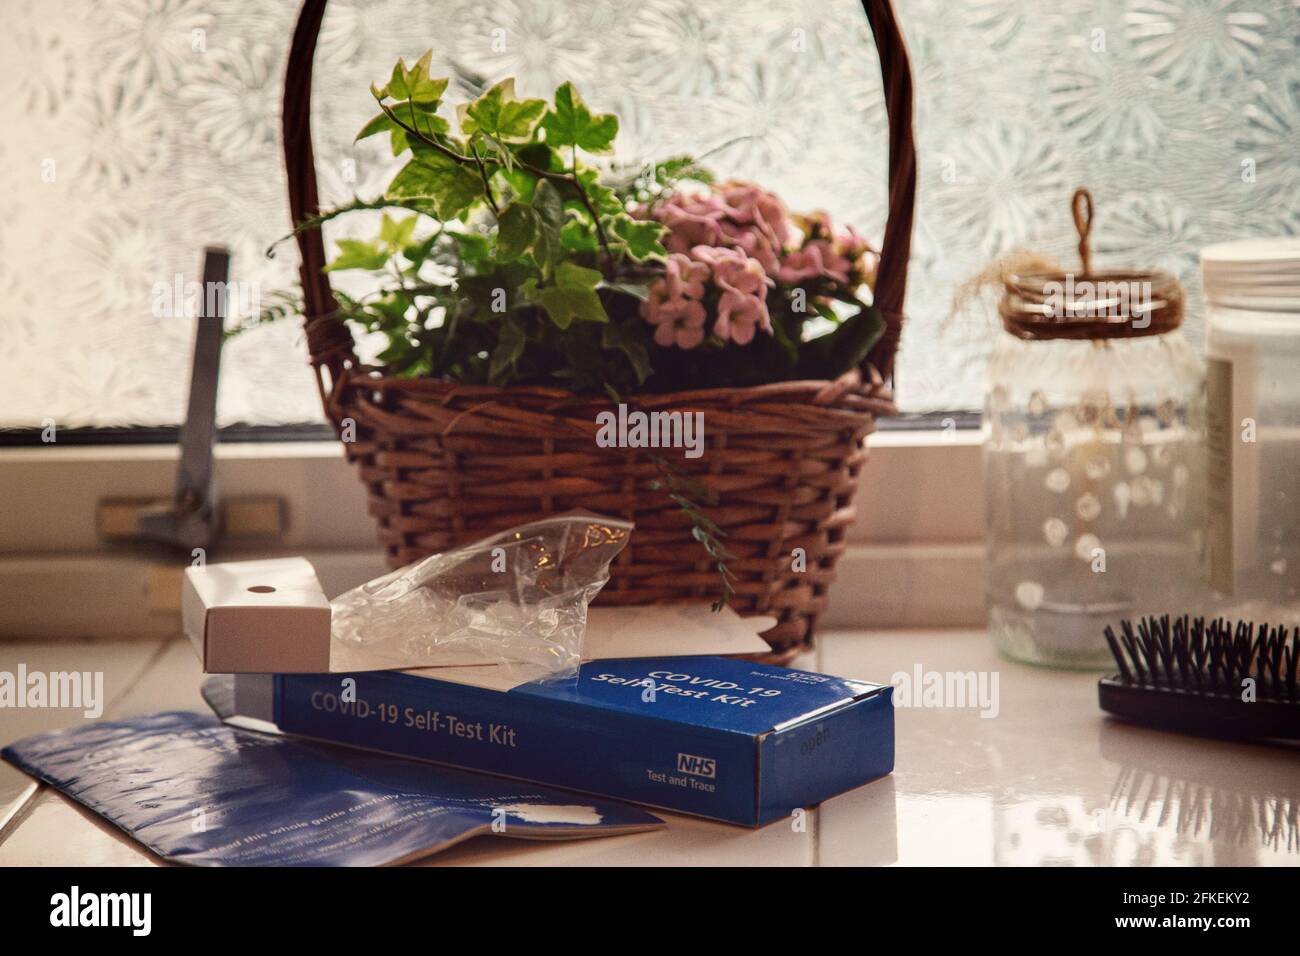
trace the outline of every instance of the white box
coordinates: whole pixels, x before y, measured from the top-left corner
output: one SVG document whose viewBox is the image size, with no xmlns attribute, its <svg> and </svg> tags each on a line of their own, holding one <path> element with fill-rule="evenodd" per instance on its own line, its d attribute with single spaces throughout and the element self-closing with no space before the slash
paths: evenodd
<svg viewBox="0 0 1300 956">
<path fill-rule="evenodd" d="M 198 655 L 205 673 L 322 673 L 330 671 L 331 609 L 311 564 L 302 557 L 216 564 L 186 568 L 182 599 L 182 624 Z"/>
</svg>

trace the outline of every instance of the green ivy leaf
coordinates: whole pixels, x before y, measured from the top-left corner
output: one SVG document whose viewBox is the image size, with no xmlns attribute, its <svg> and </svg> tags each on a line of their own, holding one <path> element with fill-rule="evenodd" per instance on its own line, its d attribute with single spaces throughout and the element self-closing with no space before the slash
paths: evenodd
<svg viewBox="0 0 1300 956">
<path fill-rule="evenodd" d="M 533 305 L 538 304 L 539 300 L 538 280 L 534 277 L 529 277 L 519 285 L 516 298 L 520 304 L 529 305 Z"/>
<path fill-rule="evenodd" d="M 399 251 L 409 244 L 413 238 L 418 217 L 412 216 L 399 222 L 385 213 L 382 220 L 380 232 L 380 240 L 387 245 L 390 250 Z"/>
<path fill-rule="evenodd" d="M 488 372 L 489 383 L 497 385 L 504 384 L 514 373 L 516 364 L 523 353 L 526 343 L 526 335 L 517 315 L 513 313 L 506 313 L 500 322 L 497 343 L 491 354 Z"/>
<path fill-rule="evenodd" d="M 448 85 L 448 78 L 434 79 L 430 76 L 432 50 L 428 50 L 416 63 L 413 67 L 408 68 L 404 59 L 399 59 L 393 66 L 388 84 L 382 88 L 372 85 L 372 93 L 379 99 L 390 97 L 397 100 L 409 100 L 423 105 L 438 104 Z"/>
<path fill-rule="evenodd" d="M 557 266 L 555 276 L 556 285 L 561 288 L 572 290 L 594 290 L 603 278 L 599 271 L 581 266 L 569 261 L 562 261 Z"/>
<path fill-rule="evenodd" d="M 376 244 L 354 239 L 340 239 L 337 244 L 340 252 L 324 269 L 328 272 L 355 269 L 374 270 L 383 268 L 389 257 L 388 252 Z"/>
<path fill-rule="evenodd" d="M 833 331 L 802 343 L 798 350 L 799 364 L 798 373 L 800 377 L 815 378 L 834 378 L 861 363 L 884 330 L 884 319 L 875 307 L 863 305 L 858 312 L 847 318 Z"/>
<path fill-rule="evenodd" d="M 492 250 L 488 237 L 478 232 L 452 232 L 450 234 L 457 247 L 458 257 L 464 263 L 476 268 L 480 267 L 491 258 Z"/>
<path fill-rule="evenodd" d="M 450 220 L 464 214 L 482 195 L 482 184 L 478 175 L 467 167 L 436 151 L 423 150 L 418 152 L 395 177 L 389 186 L 386 195 L 389 199 L 429 199 L 435 204 L 439 219 Z"/>
<path fill-rule="evenodd" d="M 404 61 L 399 59 L 393 66 L 388 84 L 385 88 L 386 95 L 396 99 L 408 99 L 410 92 L 406 79 L 406 69 Z"/>
<path fill-rule="evenodd" d="M 417 277 L 421 266 L 428 259 L 439 239 L 439 234 L 435 233 L 418 242 L 408 241 L 401 249 L 401 253 L 411 264 L 409 273 L 413 278 Z"/>
<path fill-rule="evenodd" d="M 355 137 L 354 142 L 358 142 L 373 135 L 397 128 L 388 115 L 381 112 L 366 123 Z"/>
<path fill-rule="evenodd" d="M 540 227 L 537 212 L 530 206 L 524 203 L 518 202 L 509 205 L 502 211 L 498 224 L 498 253 L 502 259 L 517 259 L 532 248 L 537 238 Z"/>
<path fill-rule="evenodd" d="M 420 105 L 408 102 L 394 105 L 393 109 L 395 114 L 401 119 L 405 113 L 404 122 L 429 138 L 441 137 L 450 132 L 450 123 L 443 117 L 431 112 L 418 112 Z M 412 104 L 418 110 L 412 118 L 409 109 Z M 403 131 L 399 129 L 404 135 L 408 135 Z"/>
<path fill-rule="evenodd" d="M 553 149 L 545 143 L 529 143 L 516 149 L 516 154 L 521 161 L 540 170 L 558 172 L 563 170 L 563 164 L 559 162 Z"/>
<path fill-rule="evenodd" d="M 568 329 L 574 320 L 601 323 L 607 323 L 609 318 L 596 292 L 592 289 L 551 286 L 540 290 L 538 297 L 540 304 L 555 325 L 563 330 Z"/>
<path fill-rule="evenodd" d="M 399 127 L 394 127 L 391 132 L 390 137 L 390 148 L 393 156 L 400 156 L 409 146 L 407 135 L 404 130 Z"/>
<path fill-rule="evenodd" d="M 426 109 L 437 106 L 449 83 L 448 78 L 431 78 L 430 73 L 432 50 L 428 50 L 411 69 L 407 70 L 404 78 L 408 92 L 407 97 L 414 103 Z"/>
<path fill-rule="evenodd" d="M 601 344 L 603 349 L 619 351 L 625 355 L 632 367 L 638 384 L 644 383 L 652 371 L 648 353 L 644 343 L 631 323 L 608 323 L 601 329 Z"/>
<path fill-rule="evenodd" d="M 388 108 L 406 125 L 418 130 L 427 137 L 432 138 L 445 136 L 450 130 L 450 125 L 446 119 L 431 112 L 417 112 L 412 115 L 412 106 L 417 110 L 424 109 L 419 104 L 406 101 L 393 104 Z M 392 119 L 388 113 L 380 113 L 365 124 L 354 140 L 358 141 L 386 130 L 390 133 L 392 154 L 396 157 L 410 147 L 406 130 Z M 429 148 L 418 141 L 421 148 Z"/>
<path fill-rule="evenodd" d="M 649 300 L 649 284 L 632 282 L 602 282 L 599 288 L 605 288 L 615 292 L 629 296 L 643 302 Z"/>
<path fill-rule="evenodd" d="M 533 247 L 534 259 L 546 273 L 561 254 L 562 248 L 561 234 L 565 224 L 565 215 L 560 194 L 549 180 L 540 180 L 535 190 L 532 204 L 537 216 L 538 231 Z"/>
<path fill-rule="evenodd" d="M 476 132 L 504 143 L 525 143 L 531 139 L 546 110 L 545 100 L 535 99 L 520 100 L 516 97 L 513 78 L 509 78 L 496 84 L 474 101 L 466 106 L 461 114 L 461 128 L 464 135 L 469 136 Z"/>
<path fill-rule="evenodd" d="M 666 257 L 666 250 L 660 240 L 667 229 L 661 223 L 647 220 L 637 220 L 626 214 L 622 214 L 607 219 L 607 228 L 619 241 L 633 260 L 640 262 L 652 257 Z"/>
<path fill-rule="evenodd" d="M 578 252 L 593 253 L 598 251 L 599 244 L 594 231 L 588 223 L 574 219 L 569 219 L 561 229 L 561 244 L 564 252 Z"/>
<path fill-rule="evenodd" d="M 547 144 L 553 147 L 576 146 L 592 153 L 606 153 L 612 151 L 613 143 L 618 131 L 618 118 L 612 114 L 593 114 L 571 83 L 566 82 L 557 89 L 555 95 L 555 107 L 547 112 L 542 124 L 547 134 Z"/>
<path fill-rule="evenodd" d="M 624 214 L 626 210 L 622 201 L 614 190 L 603 184 L 600 180 L 600 172 L 594 168 L 582 167 L 577 171 L 576 175 L 599 215 L 603 217 Z"/>
</svg>

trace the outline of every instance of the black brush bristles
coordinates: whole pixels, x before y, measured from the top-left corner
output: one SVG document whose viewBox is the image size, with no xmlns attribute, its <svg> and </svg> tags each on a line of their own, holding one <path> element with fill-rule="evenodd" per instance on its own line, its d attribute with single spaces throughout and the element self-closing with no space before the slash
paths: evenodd
<svg viewBox="0 0 1300 956">
<path fill-rule="evenodd" d="M 1246 622 L 1164 615 L 1121 622 L 1118 634 L 1108 625 L 1104 635 L 1120 672 L 1099 682 L 1099 699 L 1102 710 L 1136 722 L 1212 736 L 1300 739 L 1300 628 Z"/>
</svg>

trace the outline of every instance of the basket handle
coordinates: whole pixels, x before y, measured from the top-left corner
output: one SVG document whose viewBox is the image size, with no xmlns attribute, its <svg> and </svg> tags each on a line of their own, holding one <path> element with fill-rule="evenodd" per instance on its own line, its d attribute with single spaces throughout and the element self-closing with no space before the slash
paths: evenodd
<svg viewBox="0 0 1300 956">
<path fill-rule="evenodd" d="M 912 129 L 912 83 L 906 47 L 889 0 L 861 0 L 879 53 L 889 130 L 889 201 L 874 298 L 885 324 L 884 332 L 862 365 L 872 364 L 883 376 L 889 376 L 901 331 L 914 206 L 916 161 Z M 310 124 L 312 61 L 327 0 L 305 0 L 292 39 L 285 80 L 282 125 L 291 219 L 295 226 L 320 211 Z M 300 276 L 304 302 L 304 322 L 309 353 L 324 397 L 330 390 L 323 374 L 327 370 L 332 384 L 355 359 L 352 338 L 345 325 L 331 318 L 337 307 L 327 274 L 323 239 L 320 229 L 308 229 L 296 235 L 301 255 Z"/>
<path fill-rule="evenodd" d="M 888 209 L 878 265 L 874 302 L 884 321 L 884 333 L 872 348 L 862 366 L 864 378 L 869 376 L 868 365 L 874 366 L 885 379 L 890 377 L 901 334 L 914 213 L 917 171 L 912 119 L 913 86 L 907 48 L 889 0 L 862 0 L 878 51 L 885 96 L 889 139 Z"/>
</svg>

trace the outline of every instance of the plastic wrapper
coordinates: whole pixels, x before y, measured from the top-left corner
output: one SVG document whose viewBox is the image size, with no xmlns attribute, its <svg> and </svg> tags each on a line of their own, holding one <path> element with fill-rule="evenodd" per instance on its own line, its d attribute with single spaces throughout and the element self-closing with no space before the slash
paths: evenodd
<svg viewBox="0 0 1300 956">
<path fill-rule="evenodd" d="M 332 602 L 332 639 L 411 666 L 438 666 L 440 653 L 461 663 L 468 655 L 484 663 L 513 664 L 532 677 L 574 677 L 581 661 L 588 605 L 609 578 L 609 565 L 626 544 L 634 525 L 624 520 L 586 514 L 565 514 L 522 525 L 472 544 L 430 556 L 342 594 Z"/>
</svg>

